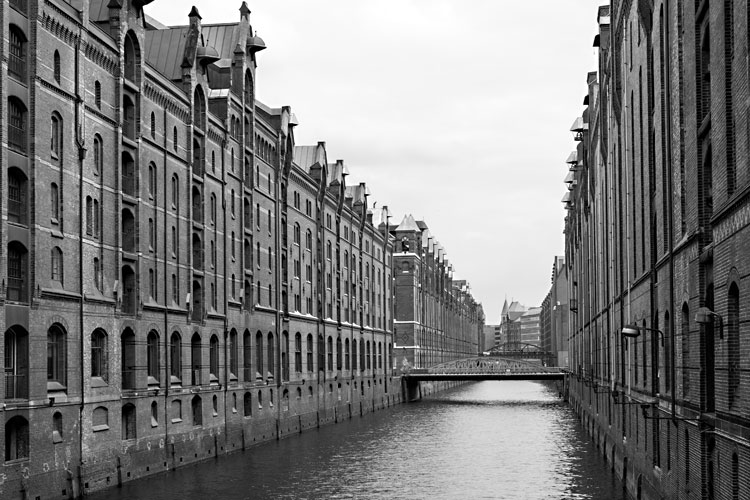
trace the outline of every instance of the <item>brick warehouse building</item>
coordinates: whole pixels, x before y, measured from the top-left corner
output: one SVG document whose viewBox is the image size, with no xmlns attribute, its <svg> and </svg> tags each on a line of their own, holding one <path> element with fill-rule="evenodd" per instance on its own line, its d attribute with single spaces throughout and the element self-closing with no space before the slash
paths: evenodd
<svg viewBox="0 0 750 500">
<path fill-rule="evenodd" d="M 565 230 L 570 296 L 570 398 L 595 442 L 635 498 L 735 499 L 750 498 L 750 342 L 750 309 L 743 307 L 750 295 L 750 165 L 748 107 L 748 4 L 734 0 L 685 2 L 665 1 L 614 1 L 598 10 L 598 71 L 589 74 L 583 114 L 573 125 L 578 147 L 568 159 Z"/>
<path fill-rule="evenodd" d="M 404 371 L 414 368 L 422 368 L 459 359 L 476 356 L 482 350 L 485 320 L 482 306 L 472 298 L 469 284 L 464 280 L 453 280 L 453 268 L 442 245 L 432 236 L 426 223 L 414 219 L 412 215 L 406 215 L 398 226 L 390 230 L 396 241 L 393 259 L 395 297 L 394 324 L 394 344 L 395 367 Z"/>
<path fill-rule="evenodd" d="M 196 8 L 190 12 L 187 26 L 166 28 L 142 12 L 149 0 L 8 0 L 0 10 L 5 34 L 2 92 L 2 192 L 0 322 L 5 383 L 0 414 L 3 458 L 0 498 L 71 497 L 369 411 L 401 401 L 399 378 L 394 377 L 392 236 L 387 209 L 371 209 L 365 184 L 347 186 L 344 161 L 328 161 L 325 143 L 298 147 L 294 140 L 295 117 L 289 107 L 271 108 L 255 100 L 256 54 L 266 46 L 252 31 L 248 6 L 243 2 L 237 24 L 203 25 Z"/>
</svg>

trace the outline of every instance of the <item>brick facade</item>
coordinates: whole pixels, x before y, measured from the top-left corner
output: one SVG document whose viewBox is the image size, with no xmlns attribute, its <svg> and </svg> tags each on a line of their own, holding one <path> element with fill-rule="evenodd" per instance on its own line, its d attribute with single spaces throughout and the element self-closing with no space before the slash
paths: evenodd
<svg viewBox="0 0 750 500">
<path fill-rule="evenodd" d="M 69 498 L 370 411 L 401 401 L 400 381 L 395 372 L 393 237 L 387 208 L 374 209 L 365 184 L 348 186 L 344 161 L 328 161 L 325 144 L 295 145 L 296 118 L 289 107 L 273 108 L 255 100 L 256 56 L 266 45 L 252 33 L 248 6 L 242 3 L 237 24 L 205 25 L 194 8 L 183 27 L 167 28 L 143 14 L 144 1 L 96 0 L 10 0 L 0 11 L 8 63 L 2 64 L 2 223 L 0 227 L 0 323 L 5 380 L 0 416 L 5 430 L 0 436 L 4 467 L 0 498 Z M 426 324 L 441 343 L 432 349 L 431 362 L 478 351 L 476 306 L 466 291 L 444 280 L 445 288 L 424 295 L 439 323 Z M 444 259 L 430 259 L 433 276 L 445 274 Z"/>
<path fill-rule="evenodd" d="M 598 10 L 599 71 L 589 74 L 585 110 L 570 130 L 576 132 L 577 148 L 568 160 L 565 231 L 567 269 L 570 281 L 570 398 L 596 443 L 636 498 L 747 498 L 750 493 L 748 466 L 750 460 L 748 408 L 750 381 L 747 377 L 749 311 L 746 307 L 750 272 L 750 166 L 748 162 L 748 8 L 746 2 L 719 2 L 616 1 Z"/>
</svg>

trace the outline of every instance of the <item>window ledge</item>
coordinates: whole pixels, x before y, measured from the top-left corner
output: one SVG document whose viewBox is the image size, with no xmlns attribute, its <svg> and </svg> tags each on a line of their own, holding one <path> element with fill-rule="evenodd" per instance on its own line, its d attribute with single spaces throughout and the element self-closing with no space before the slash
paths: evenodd
<svg viewBox="0 0 750 500">
<path fill-rule="evenodd" d="M 96 425 L 92 426 L 92 431 L 95 432 L 99 432 L 109 430 L 109 426 L 107 424 L 103 424 L 101 425 Z"/>
<path fill-rule="evenodd" d="M 91 386 L 92 388 L 103 387 L 108 386 L 108 384 L 102 377 L 98 376 L 94 376 L 91 380 Z"/>
<path fill-rule="evenodd" d="M 182 418 L 173 418 L 172 420 L 171 418 L 171 423 L 176 424 L 176 423 L 180 423 L 182 422 Z"/>
<path fill-rule="evenodd" d="M 47 392 L 63 392 L 66 390 L 66 386 L 65 386 L 59 382 L 55 381 L 48 381 L 47 384 Z"/>
</svg>

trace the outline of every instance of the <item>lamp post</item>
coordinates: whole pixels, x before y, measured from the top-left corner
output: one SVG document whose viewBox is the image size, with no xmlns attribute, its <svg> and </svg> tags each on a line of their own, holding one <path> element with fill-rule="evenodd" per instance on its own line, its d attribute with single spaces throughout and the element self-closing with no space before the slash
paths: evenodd
<svg viewBox="0 0 750 500">
<path fill-rule="evenodd" d="M 713 323 L 714 318 L 718 318 L 719 326 L 719 335 L 720 339 L 723 339 L 723 320 L 722 316 L 706 307 L 700 307 L 697 311 L 695 315 L 695 322 L 702 325 L 709 325 Z"/>
<path fill-rule="evenodd" d="M 623 336 L 631 338 L 636 338 L 640 336 L 641 330 L 647 331 L 654 332 L 658 334 L 660 338 L 660 343 L 663 348 L 664 344 L 664 334 L 661 330 L 652 328 L 639 326 L 634 324 L 630 324 L 623 327 L 621 332 Z"/>
</svg>

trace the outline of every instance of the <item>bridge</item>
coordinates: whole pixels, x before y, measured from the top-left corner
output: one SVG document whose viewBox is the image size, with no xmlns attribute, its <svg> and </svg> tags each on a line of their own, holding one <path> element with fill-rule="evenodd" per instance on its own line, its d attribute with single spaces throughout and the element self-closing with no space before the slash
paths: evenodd
<svg viewBox="0 0 750 500">
<path fill-rule="evenodd" d="M 539 361 L 533 361 L 495 356 L 483 356 L 452 361 L 421 369 L 412 369 L 402 372 L 402 389 L 407 399 L 411 401 L 421 399 L 421 386 L 418 382 L 433 381 L 470 381 L 493 380 L 564 380 L 566 372 L 563 368 L 545 366 Z"/>
<path fill-rule="evenodd" d="M 427 381 L 450 380 L 462 381 L 481 380 L 562 380 L 565 373 L 562 368 L 545 366 L 538 362 L 495 356 L 485 356 L 481 357 L 463 359 L 449 362 L 422 369 L 412 369 L 403 373 L 402 377 L 410 381 Z"/>
</svg>

